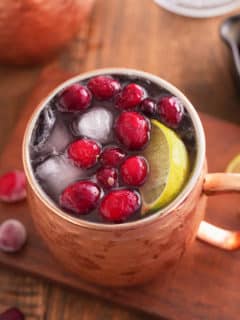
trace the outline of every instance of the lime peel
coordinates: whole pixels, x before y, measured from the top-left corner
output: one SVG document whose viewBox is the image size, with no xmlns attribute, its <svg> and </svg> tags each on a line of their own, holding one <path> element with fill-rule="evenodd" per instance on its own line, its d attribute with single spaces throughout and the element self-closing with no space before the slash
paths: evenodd
<svg viewBox="0 0 240 320">
<path fill-rule="evenodd" d="M 237 155 L 231 160 L 226 169 L 226 172 L 231 173 L 240 173 L 240 154 Z"/>
<path fill-rule="evenodd" d="M 169 204 L 179 193 L 183 187 L 189 175 L 189 158 L 187 150 L 182 140 L 177 135 L 175 132 L 156 120 L 151 120 L 152 127 L 151 134 L 151 139 L 147 147 L 143 153 L 149 163 L 150 170 L 148 178 L 144 186 L 143 185 L 140 189 L 143 201 L 141 214 L 144 215 L 155 211 Z"/>
</svg>

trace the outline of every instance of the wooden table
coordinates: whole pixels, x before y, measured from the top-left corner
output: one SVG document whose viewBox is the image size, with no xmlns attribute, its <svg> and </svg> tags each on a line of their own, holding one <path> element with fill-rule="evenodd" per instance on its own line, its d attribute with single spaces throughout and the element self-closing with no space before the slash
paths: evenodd
<svg viewBox="0 0 240 320">
<path fill-rule="evenodd" d="M 224 17 L 214 18 L 206 20 L 195 20 L 174 15 L 159 8 L 151 0 L 98 0 L 89 21 L 76 38 L 62 53 L 47 65 L 28 68 L 20 68 L 0 66 L 0 148 L 2 149 L 21 112 L 21 111 L 37 81 L 39 75 L 45 68 L 60 68 L 66 71 L 75 73 L 101 67 L 125 66 L 149 71 L 169 80 L 186 93 L 198 110 L 238 123 L 240 114 L 240 99 L 231 74 L 231 61 L 226 48 L 219 37 L 218 28 Z M 75 293 L 67 289 L 48 284 L 44 281 L 0 268 L 0 312 L 9 306 L 16 305 L 23 309 L 30 319 L 46 319 L 50 320 L 69 319 L 84 319 L 88 320 L 111 319 L 117 320 L 136 319 L 150 319 L 149 316 L 121 308 L 84 293 Z"/>
</svg>

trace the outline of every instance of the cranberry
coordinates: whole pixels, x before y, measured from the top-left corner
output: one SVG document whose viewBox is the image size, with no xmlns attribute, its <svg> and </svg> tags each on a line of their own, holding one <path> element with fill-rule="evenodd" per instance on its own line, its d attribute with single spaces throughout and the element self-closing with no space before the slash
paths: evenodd
<svg viewBox="0 0 240 320">
<path fill-rule="evenodd" d="M 82 168 L 89 168 L 95 165 L 100 155 L 101 149 L 98 143 L 97 143 L 93 140 L 92 140 L 84 138 L 71 143 L 68 149 L 68 154 L 69 158 L 73 160 L 75 165 Z"/>
<path fill-rule="evenodd" d="M 150 124 L 147 118 L 146 118 L 141 114 L 137 112 L 122 112 L 116 121 L 115 126 L 115 132 L 117 137 L 122 144 L 126 147 L 131 150 L 137 150 L 144 147 L 148 141 L 150 136 Z"/>
<path fill-rule="evenodd" d="M 9 219 L 4 222 L 0 225 L 0 250 L 4 251 L 5 252 L 16 252 L 20 250 L 26 242 L 27 236 L 26 230 L 23 224 L 17 220 L 13 219 Z"/>
<path fill-rule="evenodd" d="M 24 314 L 17 308 L 10 308 L 8 309 L 4 312 L 0 314 L 0 320 L 24 320 L 25 318 Z"/>
<path fill-rule="evenodd" d="M 60 204 L 62 207 L 80 215 L 88 214 L 92 210 L 96 208 L 98 201 L 100 197 L 100 189 L 97 184 L 87 180 L 83 180 L 75 183 L 67 187 L 63 192 L 60 197 Z"/>
<path fill-rule="evenodd" d="M 148 165 L 147 161 L 144 157 L 140 156 L 134 156 L 127 158 L 122 165 L 120 170 L 122 181 L 123 179 L 124 184 L 137 187 L 142 185 L 145 181 L 147 176 L 148 170 Z"/>
<path fill-rule="evenodd" d="M 16 170 L 11 172 L 6 173 L 0 177 L 0 201 L 12 203 L 10 202 L 16 202 L 22 200 L 26 198 L 26 178 L 24 172 Z"/>
<path fill-rule="evenodd" d="M 147 98 L 143 100 L 140 106 L 140 110 L 145 114 L 148 116 L 152 116 L 156 114 L 157 109 L 156 102 L 153 100 L 149 98 Z"/>
<path fill-rule="evenodd" d="M 110 99 L 111 98 L 116 95 L 116 94 L 120 89 L 120 83 L 116 80 L 109 76 L 97 76 L 93 78 L 88 82 L 88 87 L 96 98 L 100 100 Z"/>
<path fill-rule="evenodd" d="M 109 192 L 103 199 L 100 206 L 100 214 L 107 220 L 113 222 L 122 222 L 139 210 L 141 203 L 140 197 L 138 193 L 134 191 L 126 189 L 121 189 L 119 190 L 114 190 Z"/>
<path fill-rule="evenodd" d="M 61 111 L 68 112 L 72 112 L 81 111 L 86 109 L 90 106 L 92 98 L 91 92 L 85 87 L 77 83 L 68 87 L 59 95 L 58 100 L 58 109 Z"/>
<path fill-rule="evenodd" d="M 104 188 L 106 189 L 110 189 L 117 186 L 118 182 L 118 173 L 116 168 L 104 167 L 102 168 L 101 168 L 97 171 L 96 175 L 98 183 Z"/>
<path fill-rule="evenodd" d="M 119 94 L 116 99 L 116 106 L 121 109 L 131 109 L 135 108 L 138 104 L 140 104 L 143 99 L 144 99 L 145 93 L 143 88 L 133 82 L 125 87 L 124 88 Z"/>
<path fill-rule="evenodd" d="M 101 163 L 105 166 L 116 167 L 118 167 L 126 156 L 125 154 L 120 148 L 116 147 L 108 147 L 103 150 L 103 151 L 100 158 Z"/>
<path fill-rule="evenodd" d="M 162 121 L 163 121 L 168 125 L 173 128 L 178 126 L 182 119 L 184 108 L 180 100 L 177 98 L 173 96 L 168 96 L 163 98 L 158 102 L 158 107 L 157 105 L 159 115 Z"/>
</svg>

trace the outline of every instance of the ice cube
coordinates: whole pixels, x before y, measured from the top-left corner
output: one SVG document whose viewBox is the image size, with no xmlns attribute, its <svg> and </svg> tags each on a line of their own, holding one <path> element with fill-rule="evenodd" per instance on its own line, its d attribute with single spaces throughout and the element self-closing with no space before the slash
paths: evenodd
<svg viewBox="0 0 240 320">
<path fill-rule="evenodd" d="M 66 126 L 62 121 L 58 119 L 54 126 L 50 135 L 42 149 L 43 153 L 49 153 L 58 154 L 64 150 L 68 144 L 72 141 L 72 137 Z"/>
<path fill-rule="evenodd" d="M 109 142 L 113 140 L 112 132 L 113 118 L 113 114 L 109 111 L 104 108 L 100 107 L 95 107 L 86 113 L 82 115 L 80 115 L 73 125 L 75 134 L 79 136 L 84 136 L 95 140 L 99 142 L 104 144 Z"/>
<path fill-rule="evenodd" d="M 40 114 L 39 118 L 33 131 L 32 138 L 32 143 L 35 151 L 41 148 L 44 144 L 48 138 L 50 133 L 54 126 L 56 121 L 56 117 L 55 113 L 50 105 L 46 107 L 45 107 L 43 111 Z"/>
<path fill-rule="evenodd" d="M 72 136 L 69 131 L 68 129 L 61 119 L 56 119 L 53 127 L 47 129 L 47 125 L 46 127 L 44 135 L 45 135 L 44 140 L 43 142 L 43 140 L 39 143 L 38 144 L 33 146 L 33 151 L 38 153 L 42 156 L 47 155 L 58 154 L 63 151 L 66 147 L 72 140 Z"/>
<path fill-rule="evenodd" d="M 55 199 L 59 196 L 62 191 L 69 185 L 77 181 L 86 177 L 86 171 L 74 166 L 70 159 L 68 159 L 66 155 L 61 155 L 59 156 L 53 156 L 49 158 L 39 165 L 37 166 L 36 171 L 36 175 L 39 180 L 41 185 L 46 192 Z"/>
</svg>

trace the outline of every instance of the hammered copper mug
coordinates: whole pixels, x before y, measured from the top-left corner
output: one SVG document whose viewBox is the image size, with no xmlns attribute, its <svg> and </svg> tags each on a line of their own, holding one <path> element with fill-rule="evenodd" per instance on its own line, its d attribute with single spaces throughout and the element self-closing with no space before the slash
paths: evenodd
<svg viewBox="0 0 240 320">
<path fill-rule="evenodd" d="M 228 174 L 222 173 L 208 174 L 205 153 L 205 138 L 202 124 L 196 111 L 188 99 L 174 86 L 160 78 L 151 74 L 135 70 L 119 68 L 97 70 L 82 74 L 67 81 L 61 85 L 45 98 L 35 110 L 27 126 L 24 138 L 23 149 L 23 161 L 28 183 L 28 200 L 35 225 L 51 252 L 68 271 L 73 272 L 83 279 L 102 285 L 115 286 L 130 286 L 145 282 L 156 276 L 165 278 L 169 271 L 177 265 L 195 238 L 199 229 L 200 238 L 218 246 L 232 250 L 237 245 L 233 240 L 235 234 L 215 227 L 203 221 L 200 228 L 200 224 L 204 217 L 206 206 L 207 194 L 234 191 L 240 192 L 240 174 Z M 94 223 L 82 220 L 69 215 L 57 207 L 45 193 L 37 182 L 31 166 L 29 151 L 30 138 L 37 119 L 42 109 L 54 95 L 65 87 L 73 83 L 100 74 L 116 74 L 131 75 L 148 79 L 169 91 L 183 102 L 192 119 L 196 134 L 197 150 L 195 165 L 191 175 L 186 185 L 178 196 L 166 207 L 151 215 L 137 221 L 114 225 Z"/>
</svg>

